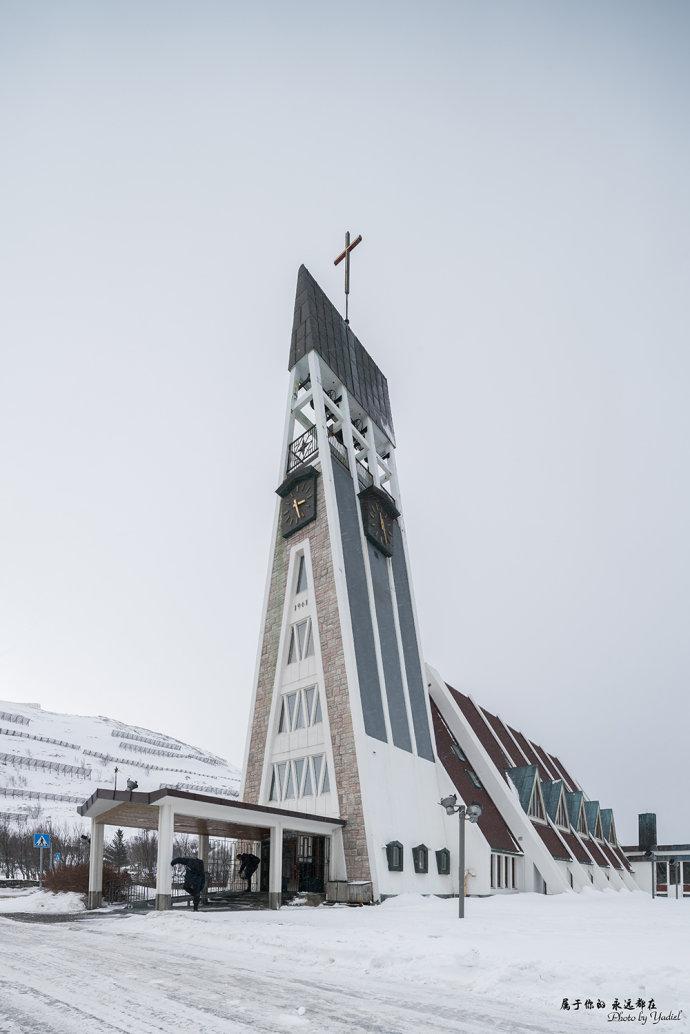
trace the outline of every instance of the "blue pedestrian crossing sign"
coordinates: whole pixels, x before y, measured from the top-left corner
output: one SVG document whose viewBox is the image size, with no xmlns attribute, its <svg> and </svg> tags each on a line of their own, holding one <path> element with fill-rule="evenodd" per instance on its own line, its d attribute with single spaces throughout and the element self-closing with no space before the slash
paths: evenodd
<svg viewBox="0 0 690 1034">
<path fill-rule="evenodd" d="M 35 833 L 33 836 L 33 846 L 36 848 L 50 848 L 51 844 L 51 835 L 46 833 Z"/>
<path fill-rule="evenodd" d="M 57 863 L 61 862 L 62 858 L 61 852 L 55 852 L 53 856 L 53 859 L 55 863 Z"/>
</svg>

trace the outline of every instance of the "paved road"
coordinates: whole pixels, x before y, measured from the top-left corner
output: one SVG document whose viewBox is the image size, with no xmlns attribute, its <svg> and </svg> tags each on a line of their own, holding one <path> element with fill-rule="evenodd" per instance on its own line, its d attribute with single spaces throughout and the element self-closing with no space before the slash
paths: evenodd
<svg viewBox="0 0 690 1034">
<path fill-rule="evenodd" d="M 232 956 L 232 941 L 224 943 L 224 952 L 183 939 L 161 938 L 138 917 L 115 920 L 105 918 L 54 924 L 25 924 L 0 917 L 0 1031 L 4 1034 L 113 1034 L 148 1034 L 152 1032 L 208 1034 L 249 1031 L 274 1032 L 300 1030 L 332 1034 L 357 1031 L 387 1034 L 430 1032 L 464 1034 L 500 1031 L 512 1034 L 557 1034 L 552 1022 L 524 1023 L 511 1014 L 510 1005 L 478 997 L 452 1001 L 431 988 L 392 983 L 373 974 L 365 980 L 330 970 L 326 981 L 322 971 L 310 976 L 309 965 L 301 966 L 299 959 L 285 960 L 279 951 L 268 968 L 265 952 L 253 960 L 245 949 Z"/>
</svg>

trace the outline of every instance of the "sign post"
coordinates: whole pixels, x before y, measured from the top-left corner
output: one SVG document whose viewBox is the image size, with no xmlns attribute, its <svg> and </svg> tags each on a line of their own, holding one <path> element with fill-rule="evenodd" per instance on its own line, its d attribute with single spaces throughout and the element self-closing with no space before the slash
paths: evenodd
<svg viewBox="0 0 690 1034">
<path fill-rule="evenodd" d="M 40 853 L 39 860 L 39 881 L 42 881 L 43 873 L 43 855 L 44 849 L 49 848 L 51 851 L 51 861 L 52 859 L 52 839 L 50 834 L 46 833 L 33 833 L 33 846 L 39 849 Z"/>
</svg>

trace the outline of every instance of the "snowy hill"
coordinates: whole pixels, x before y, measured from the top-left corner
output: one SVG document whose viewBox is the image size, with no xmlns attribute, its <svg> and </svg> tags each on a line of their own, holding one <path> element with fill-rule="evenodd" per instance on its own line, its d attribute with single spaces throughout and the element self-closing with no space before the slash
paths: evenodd
<svg viewBox="0 0 690 1034">
<path fill-rule="evenodd" d="M 98 787 L 113 787 L 118 766 L 118 787 L 124 789 L 128 778 L 136 780 L 140 791 L 151 791 L 167 786 L 203 793 L 235 798 L 239 795 L 240 771 L 220 757 L 159 732 L 129 725 L 111 718 L 67 715 L 42 710 L 41 705 L 0 701 L 0 818 L 16 815 L 33 815 L 39 806 L 42 815 L 58 824 L 79 822 L 76 808 Z"/>
</svg>

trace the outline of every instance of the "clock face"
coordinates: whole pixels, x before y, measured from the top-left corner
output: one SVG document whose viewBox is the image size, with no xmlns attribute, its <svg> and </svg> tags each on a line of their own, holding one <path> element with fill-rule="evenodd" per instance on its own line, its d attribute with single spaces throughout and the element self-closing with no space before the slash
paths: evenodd
<svg viewBox="0 0 690 1034">
<path fill-rule="evenodd" d="M 282 500 L 281 505 L 281 529 L 283 536 L 287 538 L 303 527 L 316 517 L 316 481 L 314 477 L 310 476 L 294 483 Z"/>
<path fill-rule="evenodd" d="M 393 551 L 393 543 L 394 519 L 383 504 L 377 498 L 370 498 L 363 501 L 363 516 L 364 530 L 367 537 L 377 548 L 387 556 L 391 556 Z"/>
</svg>

